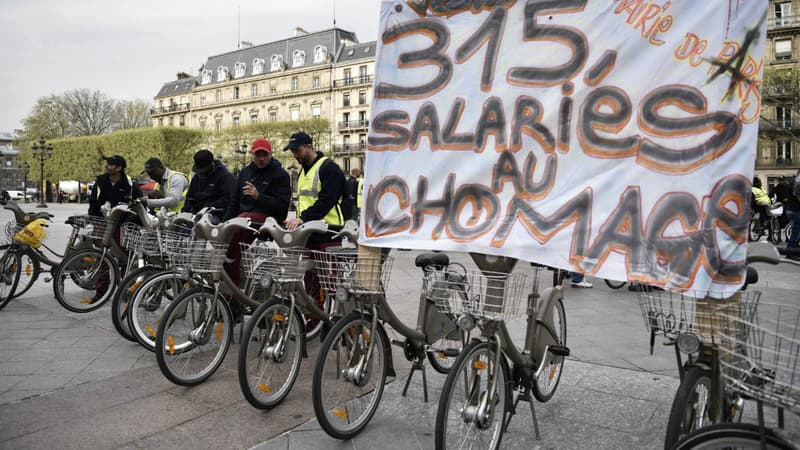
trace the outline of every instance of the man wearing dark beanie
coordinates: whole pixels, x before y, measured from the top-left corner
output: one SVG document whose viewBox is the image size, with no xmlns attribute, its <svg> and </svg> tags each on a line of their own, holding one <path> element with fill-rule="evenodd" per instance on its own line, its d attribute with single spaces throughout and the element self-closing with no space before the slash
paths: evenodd
<svg viewBox="0 0 800 450">
<path fill-rule="evenodd" d="M 204 149 L 195 153 L 193 170 L 195 175 L 191 180 L 186 196 L 186 201 L 181 211 L 195 213 L 206 207 L 210 207 L 222 209 L 222 213 L 216 214 L 220 218 L 224 216 L 224 212 L 229 206 L 235 190 L 235 180 L 233 176 L 221 162 L 215 159 L 211 152 Z"/>
</svg>

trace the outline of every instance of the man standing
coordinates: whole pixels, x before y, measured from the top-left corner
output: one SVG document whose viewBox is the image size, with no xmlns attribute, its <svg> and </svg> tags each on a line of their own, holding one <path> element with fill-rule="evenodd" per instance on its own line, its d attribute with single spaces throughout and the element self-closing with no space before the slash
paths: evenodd
<svg viewBox="0 0 800 450">
<path fill-rule="evenodd" d="M 99 175 L 96 179 L 89 198 L 89 215 L 96 216 L 102 216 L 101 206 L 108 202 L 112 207 L 122 203 L 127 203 L 134 199 L 142 197 L 140 189 L 129 179 L 125 173 L 126 163 L 125 159 L 119 155 L 112 156 L 103 158 L 106 162 L 104 174 Z"/>
<path fill-rule="evenodd" d="M 788 241 L 787 242 L 787 248 L 799 248 L 800 234 L 800 171 L 798 171 L 793 180 L 790 180 L 791 192 L 786 201 L 786 211 L 788 219 L 792 226 L 792 231 Z"/>
<path fill-rule="evenodd" d="M 163 207 L 173 212 L 180 212 L 183 208 L 188 187 L 188 181 L 184 174 L 165 167 L 159 158 L 151 158 L 146 161 L 143 173 L 146 173 L 152 180 L 156 182 L 156 191 L 160 193 L 160 198 L 155 198 L 149 199 L 145 197 L 140 200 L 146 206 L 156 210 Z"/>
<path fill-rule="evenodd" d="M 357 216 L 357 199 L 360 173 L 360 169 L 356 168 L 352 168 L 350 176 L 346 182 L 346 194 L 342 202 L 342 209 L 345 220 L 354 220 Z"/>
<path fill-rule="evenodd" d="M 224 217 L 225 221 L 237 216 L 249 218 L 253 221 L 263 223 L 267 217 L 272 217 L 279 223 L 283 223 L 287 218 L 291 194 L 289 175 L 278 160 L 273 159 L 271 144 L 267 139 L 259 138 L 254 141 L 251 148 L 252 152 L 252 162 L 240 171 L 237 188 Z M 238 284 L 240 272 L 241 242 L 252 242 L 254 235 L 243 231 L 238 231 L 232 240 L 227 255 L 233 261 L 227 268 L 232 280 Z"/>
<path fill-rule="evenodd" d="M 194 169 L 195 175 L 190 182 L 186 197 L 186 201 L 181 211 L 195 213 L 206 207 L 218 208 L 226 211 L 233 197 L 236 183 L 235 179 L 221 162 L 215 159 L 212 153 L 207 150 L 200 150 L 194 156 Z M 223 217 L 224 212 L 217 216 Z"/>
</svg>

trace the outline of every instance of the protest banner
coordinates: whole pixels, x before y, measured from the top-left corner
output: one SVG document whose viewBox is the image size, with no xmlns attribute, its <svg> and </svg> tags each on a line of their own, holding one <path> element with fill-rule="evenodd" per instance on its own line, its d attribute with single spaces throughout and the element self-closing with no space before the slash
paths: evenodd
<svg viewBox="0 0 800 450">
<path fill-rule="evenodd" d="M 748 199 L 755 161 L 765 45 L 767 1 L 680 2 L 632 0 L 383 0 L 366 162 L 361 243 L 374 246 L 465 251 L 508 256 L 612 279 L 636 280 L 677 290 L 736 290 L 742 284 L 749 218 Z"/>
</svg>

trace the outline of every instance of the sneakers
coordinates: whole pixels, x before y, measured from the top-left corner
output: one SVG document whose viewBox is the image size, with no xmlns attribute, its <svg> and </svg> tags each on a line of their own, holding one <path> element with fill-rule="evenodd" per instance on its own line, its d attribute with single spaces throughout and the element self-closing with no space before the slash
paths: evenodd
<svg viewBox="0 0 800 450">
<path fill-rule="evenodd" d="M 575 288 L 592 288 L 593 286 L 592 284 L 585 280 L 581 281 L 577 283 L 573 282 L 572 281 L 571 286 Z"/>
</svg>

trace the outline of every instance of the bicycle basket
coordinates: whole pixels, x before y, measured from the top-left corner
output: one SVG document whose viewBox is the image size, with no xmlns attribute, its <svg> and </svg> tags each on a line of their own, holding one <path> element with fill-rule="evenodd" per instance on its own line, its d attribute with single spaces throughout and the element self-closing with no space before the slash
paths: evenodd
<svg viewBox="0 0 800 450">
<path fill-rule="evenodd" d="M 341 287 L 354 294 L 381 294 L 385 292 L 385 288 L 388 284 L 393 264 L 393 257 L 383 256 L 379 253 L 373 254 L 355 249 L 339 249 L 331 251 L 310 251 L 311 257 L 317 264 L 317 273 L 321 286 L 326 292 L 334 293 Z"/>
<path fill-rule="evenodd" d="M 285 282 L 289 282 L 302 280 L 305 271 L 304 258 L 308 251 L 304 248 L 282 248 L 262 242 L 251 244 L 241 243 L 242 267 L 244 275 L 248 278 L 267 278 L 279 280 Z"/>
<path fill-rule="evenodd" d="M 174 253 L 171 253 L 171 262 L 177 266 L 188 269 L 192 272 L 199 273 L 217 273 L 223 270 L 229 244 L 226 242 L 218 242 L 202 240 L 188 241 L 182 242 L 180 246 L 174 249 Z"/>
<path fill-rule="evenodd" d="M 489 320 L 511 320 L 525 313 L 525 311 L 519 311 L 520 300 L 526 296 L 525 284 L 527 279 L 526 274 L 516 273 L 483 272 L 476 270 L 458 271 L 458 274 L 444 269 L 444 271 L 431 271 L 426 281 L 430 296 L 442 311 L 456 315 L 466 314 Z"/>
<path fill-rule="evenodd" d="M 121 233 L 121 243 L 123 247 L 127 249 L 133 254 L 151 256 L 159 256 L 161 253 L 157 231 L 146 228 L 132 222 L 128 222 L 123 225 Z"/>
<path fill-rule="evenodd" d="M 717 313 L 726 307 L 730 314 L 737 314 L 743 317 L 751 317 L 760 297 L 761 293 L 755 290 L 738 292 L 726 299 L 707 296 L 697 298 L 690 293 L 677 293 L 665 291 L 640 291 L 638 295 L 641 312 L 647 329 L 652 333 L 660 333 L 668 338 L 673 339 L 682 334 L 690 333 L 699 337 L 703 342 L 712 343 L 718 339 L 718 328 Z"/>
<path fill-rule="evenodd" d="M 189 262 L 190 248 L 192 240 L 192 228 L 181 228 L 165 230 L 160 230 L 159 233 L 161 241 L 160 246 L 163 255 L 169 264 L 175 267 L 181 268 L 189 268 Z"/>
<path fill-rule="evenodd" d="M 80 216 L 74 216 L 70 218 L 73 227 L 77 229 L 79 235 L 89 239 L 101 240 L 103 237 L 108 223 L 106 219 L 101 217 L 85 215 Z"/>
<path fill-rule="evenodd" d="M 800 359 L 800 307 L 782 304 L 760 304 L 755 313 L 749 318 L 723 311 L 718 312 L 721 321 L 725 326 L 720 327 L 721 340 L 720 349 L 720 362 L 723 368 L 722 372 L 727 386 L 742 393 L 770 404 L 786 408 L 796 413 L 800 413 L 800 374 L 797 370 Z"/>
<path fill-rule="evenodd" d="M 5 231 L 5 241 L 13 241 L 14 237 L 22 228 L 22 226 L 18 225 L 15 219 L 12 218 L 9 222 L 5 224 L 4 233 Z"/>
</svg>

